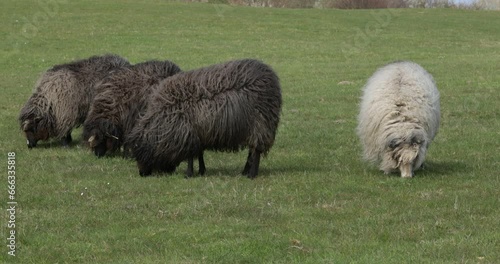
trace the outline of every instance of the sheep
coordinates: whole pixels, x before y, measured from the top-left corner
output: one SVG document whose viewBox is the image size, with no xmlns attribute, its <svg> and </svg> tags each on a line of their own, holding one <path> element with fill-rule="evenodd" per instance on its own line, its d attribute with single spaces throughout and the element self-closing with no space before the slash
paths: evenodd
<svg viewBox="0 0 500 264">
<path fill-rule="evenodd" d="M 145 107 L 146 99 L 151 91 L 151 87 L 160 81 L 181 71 L 179 67 L 170 61 L 158 61 L 154 60 L 137 64 L 133 66 L 116 71 L 111 74 L 96 85 L 94 99 L 90 107 L 89 113 L 83 125 L 83 139 L 98 157 L 105 155 L 106 151 L 113 151 L 120 148 L 123 145 L 125 136 L 129 133 L 138 117 Z"/>
<path fill-rule="evenodd" d="M 399 61 L 387 65 L 379 69 L 372 75 L 363 89 L 358 120 L 357 132 L 363 147 L 363 156 L 366 161 L 379 165 L 379 169 L 386 174 L 399 170 L 403 178 L 413 177 L 415 170 L 419 169 L 424 161 L 427 150 L 437 133 L 440 122 L 440 96 L 433 78 L 426 70 L 416 63 L 408 61 Z"/>
<path fill-rule="evenodd" d="M 86 117 L 93 95 L 93 86 L 110 72 L 116 69 L 129 65 L 128 61 L 116 55 L 107 54 L 109 55 L 95 56 L 89 58 L 55 66 L 48 70 L 38 79 L 33 93 L 20 111 L 19 120 L 21 129 L 24 133 L 27 139 L 27 144 L 30 149 L 36 146 L 39 140 L 47 140 L 51 138 L 62 140 L 62 145 L 67 147 L 72 140 L 71 133 L 72 129 L 82 124 Z"/>
<path fill-rule="evenodd" d="M 235 152 L 248 147 L 249 153 L 242 174 L 252 178 L 257 177 L 261 154 L 266 155 L 274 143 L 280 116 L 282 100 L 279 79 L 275 72 L 267 65 L 259 61 L 250 59 L 232 61 L 177 74 L 162 81 L 152 93 L 145 112 L 131 132 L 127 140 L 132 148 L 133 155 L 136 159 L 140 176 L 148 176 L 155 170 L 172 173 L 182 161 L 188 159 L 188 169 L 185 177 L 193 176 L 193 157 L 199 157 L 200 165 L 204 172 L 203 153 L 204 149 L 219 151 Z"/>
</svg>

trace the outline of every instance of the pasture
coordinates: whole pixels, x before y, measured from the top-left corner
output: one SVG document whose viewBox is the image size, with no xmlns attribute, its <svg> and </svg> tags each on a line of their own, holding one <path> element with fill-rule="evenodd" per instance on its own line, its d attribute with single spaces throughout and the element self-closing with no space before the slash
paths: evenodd
<svg viewBox="0 0 500 264">
<path fill-rule="evenodd" d="M 500 257 L 500 23 L 498 12 L 443 9 L 361 10 L 285 9 L 240 7 L 212 4 L 170 2 L 153 0 L 139 1 L 24 1 L 4 0 L 2 4 L 0 39 L 0 126 L 3 181 L 0 185 L 2 249 L 0 263 L 499 263 Z M 281 79 L 283 98 L 282 115 L 274 147 L 262 162 L 259 176 L 254 180 L 239 176 L 248 152 L 230 153 L 205 152 L 206 177 L 184 179 L 185 162 L 172 174 L 141 178 L 134 161 L 117 157 L 97 158 L 80 144 L 81 128 L 73 131 L 74 144 L 65 150 L 58 142 L 41 143 L 29 151 L 17 121 L 19 110 L 28 98 L 39 75 L 53 65 L 102 53 L 116 53 L 135 63 L 150 59 L 168 59 L 187 70 L 239 58 L 257 58 L 272 66 Z M 417 62 L 433 75 L 441 94 L 441 127 L 427 154 L 424 170 L 419 170 L 413 179 L 401 179 L 398 174 L 386 175 L 361 161 L 361 149 L 355 131 L 361 88 L 377 68 L 393 60 L 411 60 Z M 7 165 L 9 152 L 15 152 L 16 173 L 15 257 L 8 255 L 9 219 Z"/>
</svg>

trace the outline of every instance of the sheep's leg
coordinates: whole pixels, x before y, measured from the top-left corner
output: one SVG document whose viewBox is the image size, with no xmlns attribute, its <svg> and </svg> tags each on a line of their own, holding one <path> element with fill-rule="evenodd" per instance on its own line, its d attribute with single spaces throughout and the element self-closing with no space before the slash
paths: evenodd
<svg viewBox="0 0 500 264">
<path fill-rule="evenodd" d="M 249 173 L 250 168 L 252 163 L 251 161 L 252 157 L 252 152 L 250 149 L 248 154 L 246 163 L 242 172 L 242 175 L 248 175 Z"/>
<path fill-rule="evenodd" d="M 254 179 L 257 176 L 259 168 L 260 160 L 260 151 L 256 150 L 252 152 L 252 160 L 250 168 L 248 175 L 248 178 Z"/>
<path fill-rule="evenodd" d="M 163 163 L 165 164 L 163 164 L 157 169 L 161 172 L 170 173 L 168 174 L 175 172 L 176 168 L 176 166 L 172 166 L 174 165 Z"/>
<path fill-rule="evenodd" d="M 194 157 L 189 157 L 188 160 L 188 164 L 185 178 L 188 178 L 192 177 L 194 173 L 193 164 Z"/>
<path fill-rule="evenodd" d="M 198 173 L 199 175 L 203 175 L 205 173 L 206 169 L 203 156 L 203 150 L 198 154 L 198 158 L 199 168 Z M 194 157 L 190 157 L 189 159 L 188 157 L 188 165 L 186 173 L 186 178 L 192 177 L 194 174 Z"/>
<path fill-rule="evenodd" d="M 247 176 L 247 177 L 252 179 L 256 177 L 258 173 L 260 161 L 260 155 L 261 153 L 257 150 L 249 150 L 249 152 L 245 166 L 243 171 L 242 174 Z"/>
<path fill-rule="evenodd" d="M 102 143 L 101 141 L 101 143 L 95 146 L 94 149 L 94 154 L 99 158 L 103 157 L 105 154 L 107 150 L 106 147 L 105 143 Z"/>
<path fill-rule="evenodd" d="M 136 164 L 138 164 L 139 172 L 140 176 L 144 177 L 146 176 L 150 176 L 152 173 L 152 166 L 150 165 L 143 164 L 139 162 Z"/>
<path fill-rule="evenodd" d="M 199 155 L 198 157 L 199 167 L 199 172 L 198 170 L 199 175 L 204 175 L 204 174 L 206 170 L 203 154 L 203 150 L 202 150 Z"/>
<path fill-rule="evenodd" d="M 71 130 L 70 130 L 62 140 L 61 142 L 62 142 L 63 147 L 68 147 L 69 145 L 72 141 Z"/>
</svg>

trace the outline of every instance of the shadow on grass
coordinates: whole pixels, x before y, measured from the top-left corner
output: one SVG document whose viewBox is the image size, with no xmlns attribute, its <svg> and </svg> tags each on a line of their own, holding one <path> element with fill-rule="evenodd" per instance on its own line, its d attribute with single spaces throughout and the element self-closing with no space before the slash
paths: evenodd
<svg viewBox="0 0 500 264">
<path fill-rule="evenodd" d="M 97 157 L 89 147 L 83 141 L 79 139 L 80 140 L 73 140 L 67 147 L 63 146 L 60 141 L 47 141 L 39 142 L 35 148 L 46 149 L 66 149 L 70 150 L 71 149 L 75 149 L 79 148 L 89 153 L 86 154 L 93 156 L 97 158 L 104 158 L 102 159 L 108 158 L 112 159 L 117 158 L 128 160 L 135 162 L 130 152 L 126 152 L 122 150 L 111 151 L 107 151 L 105 155 L 101 157 Z"/>
<path fill-rule="evenodd" d="M 322 172 L 326 173 L 329 172 L 329 168 L 305 166 L 293 163 L 288 166 L 282 166 L 268 165 L 260 166 L 259 171 L 257 178 L 264 177 L 272 177 L 276 175 L 285 174 L 309 173 L 318 172 Z M 201 177 L 216 177 L 220 176 L 225 177 L 247 177 L 246 175 L 242 175 L 242 171 L 244 166 L 243 162 L 240 166 L 232 166 L 232 165 L 212 167 L 208 164 L 205 174 L 201 176 L 197 174 L 197 169 L 195 166 L 195 174 L 192 178 Z M 185 166 L 180 165 L 177 169 L 177 173 L 185 174 Z"/>
<path fill-rule="evenodd" d="M 42 149 L 57 148 L 66 148 L 70 149 L 71 148 L 75 148 L 78 146 L 80 146 L 82 148 L 86 148 L 86 146 L 82 143 L 80 139 L 74 139 L 67 147 L 63 146 L 61 141 L 57 140 L 39 141 L 36 146 L 35 149 L 38 148 Z"/>
<path fill-rule="evenodd" d="M 463 173 L 468 172 L 472 169 L 463 162 L 455 161 L 426 161 L 421 169 L 416 171 L 415 173 L 417 177 L 430 177 L 438 175 L 441 176 L 449 176 L 453 175 L 457 173 Z"/>
<path fill-rule="evenodd" d="M 425 161 L 422 167 L 414 172 L 413 178 L 418 178 L 444 176 L 450 176 L 454 175 L 458 173 L 463 173 L 470 172 L 471 168 L 464 163 L 457 161 L 441 161 L 437 162 Z M 365 173 L 377 175 L 383 175 L 389 177 L 400 178 L 400 171 L 389 173 L 391 174 L 385 174 L 377 168 L 369 167 L 371 168 L 366 169 Z"/>
</svg>

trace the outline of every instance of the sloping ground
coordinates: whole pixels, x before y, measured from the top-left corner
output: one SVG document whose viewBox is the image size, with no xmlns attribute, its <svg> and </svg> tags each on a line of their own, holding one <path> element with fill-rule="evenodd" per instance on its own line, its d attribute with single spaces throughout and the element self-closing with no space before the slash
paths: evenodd
<svg viewBox="0 0 500 264">
<path fill-rule="evenodd" d="M 9 0 L 1 2 L 4 13 L 0 18 L 0 83 L 1 87 L 0 148 L 7 166 L 8 152 L 15 152 L 16 227 L 9 227 L 8 182 L 1 190 L 3 251 L 0 257 L 1 263 L 254 263 L 495 263 L 500 259 L 499 204 L 500 94 L 499 55 L 500 21 L 496 12 L 443 9 L 351 10 L 251 8 L 224 5 L 171 3 L 160 1 L 69 1 L 47 2 Z M 48 142 L 29 152 L 16 120 L 20 109 L 29 96 L 39 75 L 54 64 L 107 52 L 118 53 L 134 63 L 150 59 L 170 59 L 186 70 L 237 58 L 258 58 L 273 66 L 280 78 L 283 89 L 283 113 L 275 146 L 262 162 L 260 175 L 253 181 L 239 176 L 247 153 L 206 153 L 207 176 L 185 180 L 183 163 L 174 174 L 140 178 L 134 161 L 117 157 L 98 159 L 79 144 L 80 129 L 72 133 L 77 142 L 68 149 L 61 148 L 58 142 Z M 393 60 L 414 60 L 433 74 L 441 94 L 442 123 L 438 135 L 429 150 L 425 169 L 410 180 L 402 180 L 396 175 L 385 175 L 360 161 L 361 150 L 354 131 L 361 89 L 369 76 L 379 67 Z M 16 257 L 9 257 L 7 243 L 13 229 L 15 233 Z"/>
</svg>

